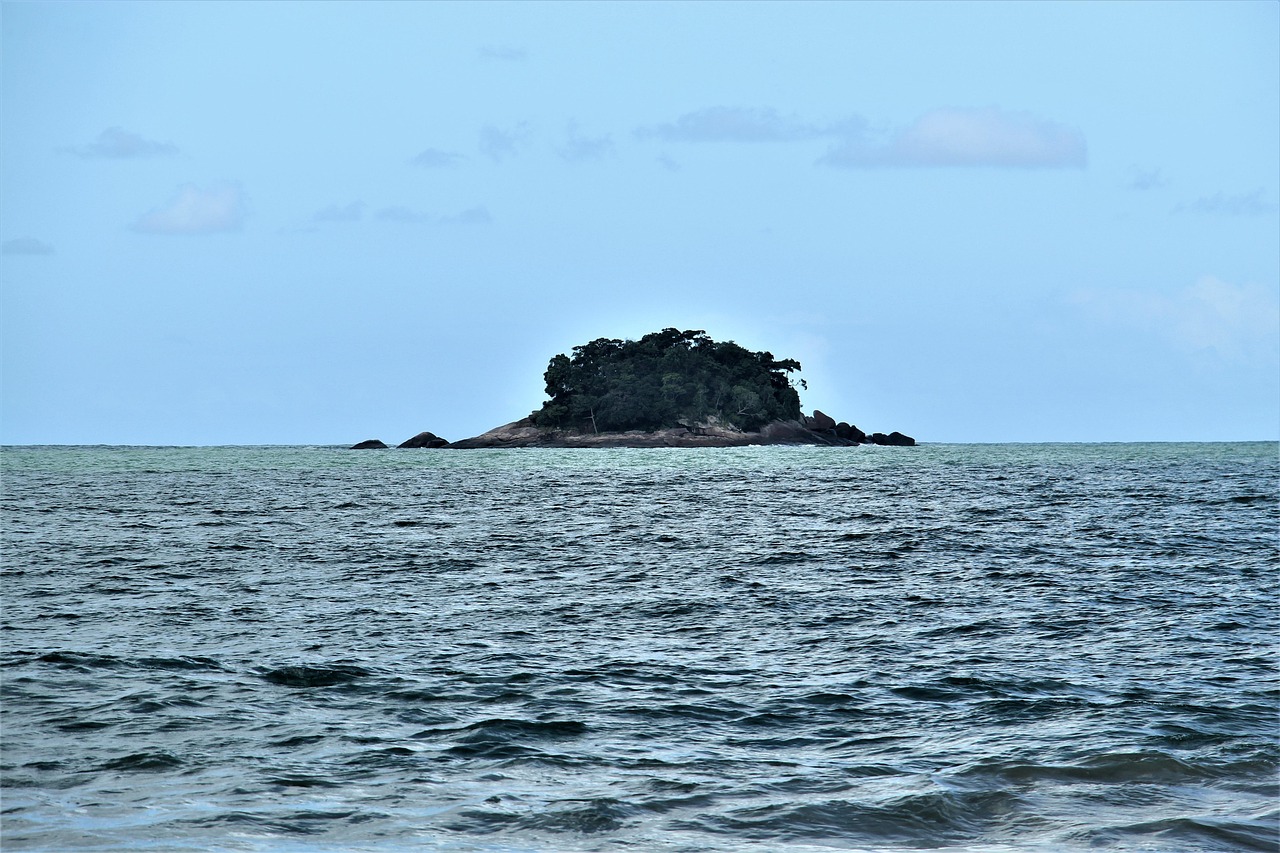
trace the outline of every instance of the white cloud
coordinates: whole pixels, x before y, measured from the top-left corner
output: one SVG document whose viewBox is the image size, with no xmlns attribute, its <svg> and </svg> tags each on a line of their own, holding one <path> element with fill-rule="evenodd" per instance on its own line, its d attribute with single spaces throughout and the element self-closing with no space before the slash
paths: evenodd
<svg viewBox="0 0 1280 853">
<path fill-rule="evenodd" d="M 1179 212 L 1186 210 L 1196 213 L 1212 215 L 1241 216 L 1259 216 L 1276 213 L 1280 208 L 1277 204 L 1264 201 L 1263 190 L 1259 188 L 1253 192 L 1233 195 L 1218 192 L 1210 196 L 1203 196 L 1188 204 L 1180 204 L 1174 211 Z"/>
<path fill-rule="evenodd" d="M 558 155 L 567 162 L 582 162 L 601 159 L 613 153 L 614 149 L 613 141 L 609 135 L 594 137 L 583 136 L 578 130 L 576 123 L 571 123 L 566 131 L 567 139 L 564 145 L 557 150 Z"/>
<path fill-rule="evenodd" d="M 1159 169 L 1144 170 L 1135 165 L 1130 167 L 1129 174 L 1129 180 L 1126 186 L 1130 189 L 1141 191 L 1159 188 L 1165 186 L 1166 182 Z"/>
<path fill-rule="evenodd" d="M 944 166 L 1049 167 L 1083 167 L 1088 159 L 1085 141 L 1080 131 L 1025 113 L 989 108 L 970 109 L 950 108 L 931 110 L 909 126 L 890 133 L 872 133 L 868 120 L 855 114 L 839 122 L 813 122 L 766 107 L 758 108 L 715 106 L 684 114 L 672 122 L 638 128 L 636 136 L 678 143 L 713 142 L 759 143 L 764 142 L 801 142 L 820 139 L 833 140 L 833 147 L 817 162 L 822 165 L 851 168 Z"/>
<path fill-rule="evenodd" d="M 797 116 L 785 116 L 770 108 L 755 108 L 714 106 L 681 115 L 675 122 L 640 128 L 635 132 L 640 138 L 655 137 L 670 142 L 773 142 L 812 139 L 830 131 L 801 121 Z"/>
<path fill-rule="evenodd" d="M 528 144 L 531 131 L 527 122 L 520 122 L 516 126 L 505 130 L 492 125 L 485 125 L 480 132 L 479 148 L 485 155 L 498 162 L 515 155 Z"/>
<path fill-rule="evenodd" d="M 354 201 L 346 205 L 332 205 L 315 213 L 311 219 L 315 222 L 349 222 L 358 221 L 363 217 L 364 204 L 359 201 Z"/>
<path fill-rule="evenodd" d="M 177 155 L 179 149 L 171 143 L 162 143 L 145 139 L 141 136 L 118 127 L 112 127 L 102 132 L 94 142 L 84 145 L 66 149 L 70 153 L 85 159 L 136 159 Z"/>
<path fill-rule="evenodd" d="M 409 161 L 411 165 L 427 168 L 455 168 L 461 160 L 466 158 L 461 154 L 433 148 L 428 148 L 421 152 Z"/>
<path fill-rule="evenodd" d="M 181 187 L 169 203 L 140 217 L 133 227 L 140 232 L 160 234 L 203 234 L 236 231 L 242 227 L 246 214 L 244 197 L 240 188 L 233 184 L 218 184 L 203 189 L 189 184 Z"/>
<path fill-rule="evenodd" d="M 1023 112 L 1009 112 L 994 108 L 965 109 L 943 108 L 926 113 L 909 126 L 882 140 L 869 139 L 866 133 L 853 133 L 818 161 L 824 165 L 855 168 L 876 167 L 902 167 L 983 166 L 1032 168 L 1083 167 L 1088 159 L 1085 139 L 1079 131 Z"/>
<path fill-rule="evenodd" d="M 1159 334 L 1186 351 L 1212 353 L 1227 361 L 1243 363 L 1274 362 L 1280 349 L 1280 292 L 1256 284 L 1234 285 L 1212 276 L 1204 276 L 1193 284 L 1173 294 L 1135 290 L 1080 290 L 1073 295 L 1072 302 L 1097 320 L 1109 324 Z"/>
<path fill-rule="evenodd" d="M 55 253 L 54 246 L 38 239 L 30 237 L 7 239 L 0 247 L 0 254 L 7 255 L 51 255 Z"/>
<path fill-rule="evenodd" d="M 439 223 L 447 225 L 483 225 L 492 223 L 492 217 L 487 208 L 483 206 L 478 206 L 461 211 L 456 215 L 440 217 Z"/>
</svg>

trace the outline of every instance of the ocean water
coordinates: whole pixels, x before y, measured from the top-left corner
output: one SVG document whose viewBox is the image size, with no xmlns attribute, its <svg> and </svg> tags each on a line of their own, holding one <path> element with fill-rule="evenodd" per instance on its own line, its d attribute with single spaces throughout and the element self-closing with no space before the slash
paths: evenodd
<svg viewBox="0 0 1280 853">
<path fill-rule="evenodd" d="M 4 850 L 255 851 L 895 851 L 1278 850 L 1277 532 L 1280 528 L 1280 452 L 1265 443 L 622 450 L 348 451 L 336 448 L 6 448 L 3 452 L 3 552 L 0 679 L 0 837 Z"/>
</svg>

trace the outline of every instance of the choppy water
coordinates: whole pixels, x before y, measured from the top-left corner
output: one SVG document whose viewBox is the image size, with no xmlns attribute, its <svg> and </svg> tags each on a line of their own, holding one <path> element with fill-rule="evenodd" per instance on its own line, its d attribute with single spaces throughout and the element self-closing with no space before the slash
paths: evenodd
<svg viewBox="0 0 1280 853">
<path fill-rule="evenodd" d="M 1277 850 L 1277 543 L 1280 467 L 1276 444 L 366 452 L 321 448 L 7 448 L 3 453 L 3 845 L 5 850 L 883 850 Z"/>
</svg>

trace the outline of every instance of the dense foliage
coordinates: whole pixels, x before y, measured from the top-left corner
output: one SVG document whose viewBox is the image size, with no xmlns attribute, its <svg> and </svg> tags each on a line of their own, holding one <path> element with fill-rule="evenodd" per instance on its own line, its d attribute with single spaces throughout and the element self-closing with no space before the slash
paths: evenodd
<svg viewBox="0 0 1280 853">
<path fill-rule="evenodd" d="M 547 401 L 531 418 L 540 427 L 565 427 L 597 432 L 653 429 L 718 423 L 753 431 L 773 420 L 799 418 L 801 401 L 787 374 L 802 368 L 794 359 L 776 360 L 770 352 L 752 352 L 732 342 L 715 342 L 701 330 L 685 331 L 669 328 L 634 341 L 602 338 L 574 348 L 572 358 L 559 354 L 552 358 L 545 374 Z"/>
</svg>

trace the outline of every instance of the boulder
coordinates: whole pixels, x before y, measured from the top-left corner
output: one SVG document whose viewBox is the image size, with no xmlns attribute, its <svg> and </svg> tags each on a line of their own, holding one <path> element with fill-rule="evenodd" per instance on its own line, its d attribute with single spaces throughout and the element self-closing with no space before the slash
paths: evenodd
<svg viewBox="0 0 1280 853">
<path fill-rule="evenodd" d="M 371 439 L 369 440 L 362 441 L 352 446 L 350 449 L 356 450 L 371 449 L 387 449 L 388 445 L 377 439 Z"/>
<path fill-rule="evenodd" d="M 809 420 L 811 423 L 807 424 L 812 430 L 821 431 L 833 430 L 837 427 L 837 422 L 829 416 L 815 409 L 813 415 Z"/>
<path fill-rule="evenodd" d="M 436 448 L 448 446 L 449 442 L 428 431 L 424 431 L 401 443 L 398 447 L 403 448 L 415 449 L 422 448 Z"/>
<path fill-rule="evenodd" d="M 856 443 L 864 443 L 867 439 L 866 434 L 856 427 L 845 422 L 839 422 L 835 428 L 835 432 L 838 437 Z"/>
<path fill-rule="evenodd" d="M 529 417 L 478 435 L 439 446 L 455 449 L 544 447 L 553 448 L 735 447 L 753 445 L 808 445 L 841 447 L 854 446 L 867 440 L 867 436 L 855 426 L 847 425 L 850 437 L 840 436 L 836 429 L 816 430 L 810 426 L 813 419 L 773 421 L 752 432 L 745 432 L 728 426 L 684 424 L 651 432 L 634 431 L 597 433 L 570 429 L 538 428 Z M 899 439 L 878 432 L 878 444 L 889 444 L 896 440 L 911 441 L 907 436 L 895 432 Z"/>
<path fill-rule="evenodd" d="M 913 438 L 896 431 L 887 435 L 882 433 L 874 433 L 868 438 L 873 444 L 884 446 L 897 446 L 902 447 L 911 446 L 915 446 L 916 442 Z"/>
<path fill-rule="evenodd" d="M 841 443 L 832 436 L 815 432 L 802 421 L 775 421 L 763 426 L 758 433 L 759 441 L 754 443 L 770 445 L 779 444 L 802 445 L 836 446 Z"/>
</svg>

